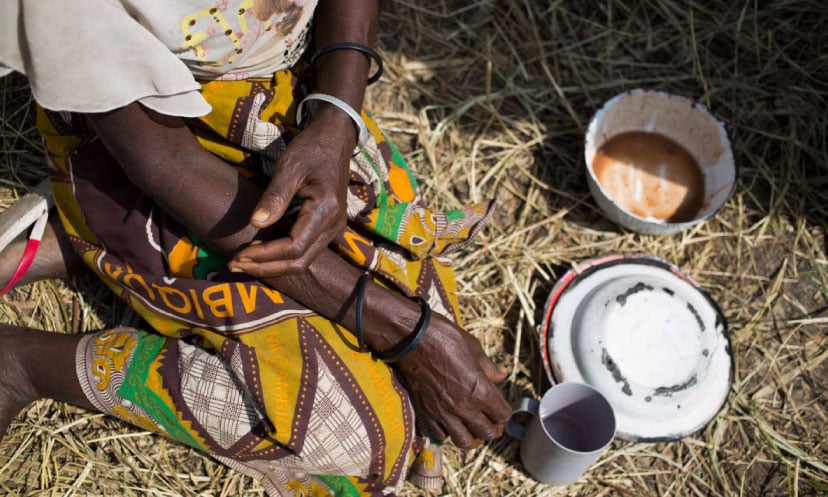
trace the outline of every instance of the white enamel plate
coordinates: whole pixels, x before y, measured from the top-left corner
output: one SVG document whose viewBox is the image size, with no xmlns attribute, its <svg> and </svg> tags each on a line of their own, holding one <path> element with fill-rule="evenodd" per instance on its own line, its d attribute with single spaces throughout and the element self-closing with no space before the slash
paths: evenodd
<svg viewBox="0 0 828 497">
<path fill-rule="evenodd" d="M 545 367 L 551 383 L 571 381 L 589 384 L 605 395 L 615 410 L 618 437 L 625 440 L 654 442 L 679 439 L 703 428 L 717 414 L 727 397 L 732 379 L 732 360 L 727 325 L 717 305 L 697 283 L 673 265 L 655 257 L 643 255 L 629 256 L 615 255 L 585 262 L 567 273 L 556 283 L 547 302 L 541 329 L 541 348 Z"/>
</svg>

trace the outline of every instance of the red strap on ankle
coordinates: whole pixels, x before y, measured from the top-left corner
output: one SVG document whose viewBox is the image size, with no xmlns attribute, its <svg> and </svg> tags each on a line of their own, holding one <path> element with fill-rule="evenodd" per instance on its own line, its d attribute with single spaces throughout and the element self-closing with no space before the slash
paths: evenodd
<svg viewBox="0 0 828 497">
<path fill-rule="evenodd" d="M 48 210 L 37 221 L 33 227 L 22 256 L 17 268 L 9 281 L 0 291 L 0 295 L 3 295 L 10 291 L 14 286 L 23 276 L 30 267 L 34 260 L 48 220 Z"/>
</svg>

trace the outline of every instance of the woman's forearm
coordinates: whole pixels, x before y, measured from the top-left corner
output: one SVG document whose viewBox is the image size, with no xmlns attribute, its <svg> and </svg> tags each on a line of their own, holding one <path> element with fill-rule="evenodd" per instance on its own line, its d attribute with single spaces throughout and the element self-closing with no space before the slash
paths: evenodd
<svg viewBox="0 0 828 497">
<path fill-rule="evenodd" d="M 254 239 L 260 231 L 249 225 L 249 215 L 261 192 L 225 162 L 202 148 L 191 131 L 180 118 L 157 114 L 136 102 L 120 109 L 103 114 L 90 115 L 99 137 L 133 183 L 155 200 L 161 208 L 226 258 L 230 259 L 240 247 Z"/>
<path fill-rule="evenodd" d="M 314 29 L 314 47 L 317 51 L 336 43 L 347 42 L 359 44 L 374 48 L 376 41 L 381 0 L 321 0 L 316 11 Z M 352 50 L 336 50 L 325 55 L 316 62 L 317 72 L 316 90 L 322 92 L 334 95 L 358 109 L 362 106 L 367 79 L 369 75 L 371 61 L 362 53 Z"/>
<path fill-rule="evenodd" d="M 347 42 L 360 44 L 371 48 L 375 47 L 380 7 L 380 0 L 321 0 L 317 8 L 314 23 L 314 50 L 318 51 L 337 43 Z M 358 112 L 362 108 L 367 81 L 371 67 L 371 60 L 359 51 L 344 49 L 329 52 L 320 57 L 315 63 L 316 71 L 315 91 L 333 96 L 345 102 Z M 347 114 L 330 104 L 319 102 L 319 109 L 315 118 L 325 121 L 327 127 L 343 141 L 351 144 L 355 143 L 357 138 L 356 129 Z"/>
<path fill-rule="evenodd" d="M 300 274 L 261 279 L 268 285 L 283 292 L 302 304 L 350 330 L 355 330 L 356 308 L 356 290 L 362 271 L 348 263 L 330 250 L 326 250 L 316 258 L 307 271 Z M 384 288 L 370 280 L 366 287 L 363 308 L 363 329 L 365 333 L 365 342 L 373 350 L 384 352 L 390 350 L 415 328 L 420 316 L 421 309 L 419 305 L 395 291 Z"/>
<path fill-rule="evenodd" d="M 134 183 L 156 201 L 161 208 L 211 247 L 229 259 L 241 248 L 263 234 L 248 224 L 249 213 L 255 206 L 262 191 L 219 158 L 203 149 L 186 126 L 179 125 L 180 119 L 157 115 L 136 103 L 108 114 L 91 116 L 100 137 Z M 353 330 L 355 321 L 354 290 L 362 272 L 329 250 L 324 250 L 305 272 L 297 275 L 261 279 L 266 283 L 316 312 Z M 419 306 L 398 294 L 372 283 L 367 286 L 364 312 L 366 343 L 378 350 L 387 350 L 415 325 L 419 317 Z"/>
</svg>

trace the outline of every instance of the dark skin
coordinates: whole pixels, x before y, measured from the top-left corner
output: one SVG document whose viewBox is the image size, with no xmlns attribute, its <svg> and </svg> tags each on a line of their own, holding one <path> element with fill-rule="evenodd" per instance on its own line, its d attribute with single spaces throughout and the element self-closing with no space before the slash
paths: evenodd
<svg viewBox="0 0 828 497">
<path fill-rule="evenodd" d="M 349 161 L 356 141 L 356 128 L 345 112 L 323 103 L 310 125 L 292 141 L 276 165 L 274 178 L 263 192 L 214 155 L 204 150 L 180 118 L 159 115 L 135 103 L 111 112 L 90 116 L 99 136 L 133 182 L 154 199 L 156 203 L 213 248 L 231 260 L 230 269 L 250 274 L 322 315 L 350 329 L 355 329 L 354 290 L 362 272 L 326 248 L 332 238 L 343 229 Z M 507 374 L 487 357 L 477 339 L 439 315 L 433 315 L 424 340 L 412 353 L 397 363 L 417 412 L 425 420 L 431 436 L 440 440 L 450 436 L 457 447 L 471 448 L 501 435 L 512 409 L 495 386 Z M 366 288 L 363 322 L 367 346 L 384 352 L 408 337 L 420 318 L 421 306 L 402 295 L 372 282 Z M 346 40 L 374 45 L 379 6 L 374 0 L 348 2 L 322 0 L 319 5 L 314 37 L 318 46 Z M 320 59 L 317 91 L 333 95 L 360 109 L 369 68 L 367 58 L 356 52 L 345 50 L 331 53 Z M 52 378 L 39 380 L 32 394 L 11 403 L 15 406 L 45 396 L 88 406 L 84 398 L 77 400 L 79 386 Z M 305 200 L 296 221 L 286 233 L 278 222 L 292 196 Z M 7 364 L 27 364 L 22 358 L 10 358 Z M 49 340 L 48 336 L 33 335 L 33 340 Z"/>
</svg>

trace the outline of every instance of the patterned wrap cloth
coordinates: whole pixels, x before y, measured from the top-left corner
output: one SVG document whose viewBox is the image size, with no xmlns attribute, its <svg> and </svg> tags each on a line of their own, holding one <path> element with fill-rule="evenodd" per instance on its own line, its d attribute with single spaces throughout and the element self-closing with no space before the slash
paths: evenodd
<svg viewBox="0 0 828 497">
<path fill-rule="evenodd" d="M 352 333 L 250 277 L 227 271 L 225 262 L 133 186 L 82 115 L 38 110 L 38 123 L 52 162 L 52 187 L 59 213 L 76 250 L 95 273 L 142 317 L 147 329 L 119 328 L 85 336 L 77 353 L 78 376 L 90 401 L 101 411 L 201 450 L 229 466 L 260 481 L 270 496 L 394 495 L 407 477 L 420 486 L 440 487 L 440 449 L 416 434 L 414 414 L 403 383 L 392 368 L 359 351 Z M 398 151 L 363 110 L 371 137 L 352 158 L 348 203 L 349 226 L 332 242 L 336 251 L 353 265 L 371 271 L 402 294 L 423 296 L 434 310 L 460 325 L 453 274 L 445 255 L 467 243 L 490 214 L 490 201 L 451 211 L 430 210 L 424 205 L 411 172 Z M 203 146 L 264 187 L 275 160 L 297 131 L 294 115 L 297 104 L 308 92 L 309 74 L 296 70 L 276 73 L 271 79 L 203 82 L 202 92 L 214 111 L 189 123 Z"/>
</svg>

